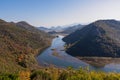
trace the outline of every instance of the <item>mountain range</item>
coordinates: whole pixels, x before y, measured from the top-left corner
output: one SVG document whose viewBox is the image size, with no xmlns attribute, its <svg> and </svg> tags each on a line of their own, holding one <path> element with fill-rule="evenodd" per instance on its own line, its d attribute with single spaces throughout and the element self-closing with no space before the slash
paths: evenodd
<svg viewBox="0 0 120 80">
<path fill-rule="evenodd" d="M 60 26 L 48 28 L 44 27 L 39 27 L 37 28 L 43 31 L 47 32 L 51 34 L 51 33 L 54 34 L 59 33 L 57 34 L 61 33 L 65 34 L 69 34 L 77 30 L 78 29 L 82 29 L 80 28 L 84 27 L 84 25 L 78 24 L 71 24 L 73 25 Z"/>
</svg>

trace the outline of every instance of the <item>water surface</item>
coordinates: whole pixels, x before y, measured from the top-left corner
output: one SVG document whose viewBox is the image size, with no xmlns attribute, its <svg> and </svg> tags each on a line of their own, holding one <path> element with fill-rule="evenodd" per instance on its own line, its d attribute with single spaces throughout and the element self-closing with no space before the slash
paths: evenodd
<svg viewBox="0 0 120 80">
<path fill-rule="evenodd" d="M 111 72 L 115 71 L 116 72 L 120 72 L 120 59 L 114 59 L 116 60 L 112 59 L 104 59 L 107 61 L 101 60 L 99 61 L 103 61 L 97 64 L 101 65 L 103 66 L 101 66 L 92 65 L 97 62 L 92 61 L 94 62 L 92 62 L 93 64 L 90 64 L 87 60 L 87 62 L 83 60 L 81 60 L 77 58 L 73 57 L 65 52 L 64 49 L 65 42 L 62 41 L 62 38 L 65 36 L 60 36 L 55 38 L 54 38 L 50 47 L 43 51 L 37 58 L 38 63 L 43 66 L 47 66 L 51 65 L 51 64 L 56 66 L 59 67 L 65 68 L 70 66 L 76 69 L 80 68 L 81 67 L 85 67 L 90 66 L 88 67 L 92 70 L 97 70 L 97 71 L 101 70 L 99 71 Z M 55 54 L 52 53 L 56 52 L 55 53 Z"/>
</svg>

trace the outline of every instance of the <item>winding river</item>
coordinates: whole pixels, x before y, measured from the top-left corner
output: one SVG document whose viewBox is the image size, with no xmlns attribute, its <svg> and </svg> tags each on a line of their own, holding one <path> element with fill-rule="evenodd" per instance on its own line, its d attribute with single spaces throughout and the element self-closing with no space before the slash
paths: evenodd
<svg viewBox="0 0 120 80">
<path fill-rule="evenodd" d="M 66 68 L 70 66 L 76 69 L 80 68 L 81 67 L 85 67 L 89 66 L 90 70 L 94 70 L 98 71 L 101 70 L 99 71 L 111 72 L 115 71 L 116 72 L 120 72 L 120 59 L 116 60 L 118 59 L 107 60 L 105 63 L 104 61 L 100 63 L 104 63 L 104 66 L 97 67 L 88 63 L 83 60 L 81 60 L 77 58 L 71 56 L 64 51 L 64 48 L 65 42 L 62 41 L 62 39 L 64 36 L 59 35 L 59 37 L 54 38 L 50 47 L 45 50 L 36 58 L 39 64 L 43 66 L 48 66 L 52 64 L 53 65 L 58 66 L 56 67 Z M 94 64 L 94 61 L 93 62 Z"/>
</svg>

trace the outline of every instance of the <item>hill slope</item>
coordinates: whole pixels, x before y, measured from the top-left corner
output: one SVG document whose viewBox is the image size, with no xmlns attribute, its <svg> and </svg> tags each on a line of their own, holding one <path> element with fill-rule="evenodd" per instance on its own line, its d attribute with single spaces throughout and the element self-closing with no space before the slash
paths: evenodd
<svg viewBox="0 0 120 80">
<path fill-rule="evenodd" d="M 67 50 L 68 53 L 74 56 L 91 56 L 108 57 L 120 57 L 120 35 L 119 37 L 120 33 L 120 23 L 119 21 L 111 20 L 101 20 L 94 22 L 86 26 L 80 30 L 78 30 L 73 33 L 69 35 L 62 39 L 68 44 L 72 44 L 71 45 Z"/>
<path fill-rule="evenodd" d="M 14 23 L 4 22 L 6 21 L 0 20 L 0 64 L 1 62 L 0 67 L 0 72 L 5 71 L 3 72 L 8 71 L 15 71 L 20 69 L 29 68 L 35 68 L 36 65 L 37 67 L 37 63 L 34 57 L 37 54 L 42 50 L 47 47 L 51 44 L 51 37 L 47 34 L 34 28 L 34 27 L 30 27 L 30 29 L 29 28 L 25 29 L 23 24 L 21 27 L 17 25 Z M 30 30 L 31 28 L 33 29 L 31 30 Z M 29 27 L 28 25 L 27 27 Z"/>
</svg>

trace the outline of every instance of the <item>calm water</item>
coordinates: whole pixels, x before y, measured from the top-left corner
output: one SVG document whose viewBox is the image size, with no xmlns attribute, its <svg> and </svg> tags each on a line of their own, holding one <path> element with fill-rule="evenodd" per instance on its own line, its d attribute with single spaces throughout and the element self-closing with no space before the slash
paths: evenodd
<svg viewBox="0 0 120 80">
<path fill-rule="evenodd" d="M 54 65 L 58 67 L 67 68 L 65 67 L 72 66 L 73 68 L 77 68 L 76 69 L 81 67 L 85 67 L 89 66 L 91 70 L 95 70 L 99 71 L 100 69 L 100 71 L 111 72 L 115 71 L 116 72 L 120 72 L 120 64 L 118 60 L 117 63 L 114 59 L 114 61 L 110 61 L 110 62 L 104 64 L 104 66 L 98 67 L 96 67 L 83 61 L 69 55 L 64 51 L 63 52 L 64 46 L 65 43 L 62 41 L 63 36 L 59 36 L 59 37 L 54 38 L 52 42 L 52 45 L 41 53 L 37 58 L 38 63 L 43 66 L 49 66 L 50 64 Z M 54 56 L 53 51 L 55 51 L 50 49 L 55 49 L 55 50 L 57 53 L 57 55 L 55 55 Z"/>
</svg>

